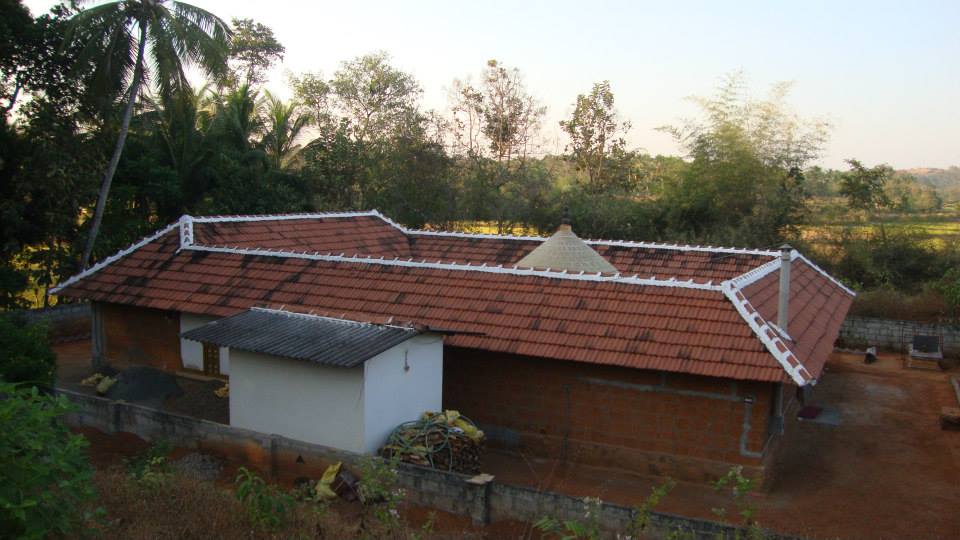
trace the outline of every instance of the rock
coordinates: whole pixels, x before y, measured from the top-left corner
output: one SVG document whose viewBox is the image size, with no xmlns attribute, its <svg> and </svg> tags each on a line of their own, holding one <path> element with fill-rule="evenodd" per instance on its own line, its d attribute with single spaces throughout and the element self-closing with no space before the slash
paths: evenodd
<svg viewBox="0 0 960 540">
<path fill-rule="evenodd" d="M 942 430 L 955 431 L 960 431 L 960 408 L 954 407 L 944 407 L 941 409 L 940 424 Z"/>
</svg>

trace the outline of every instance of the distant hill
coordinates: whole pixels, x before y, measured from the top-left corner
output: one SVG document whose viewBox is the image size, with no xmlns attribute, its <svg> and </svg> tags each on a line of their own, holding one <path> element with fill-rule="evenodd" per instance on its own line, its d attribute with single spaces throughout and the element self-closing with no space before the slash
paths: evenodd
<svg viewBox="0 0 960 540">
<path fill-rule="evenodd" d="M 920 168 L 904 169 L 898 172 L 910 174 L 917 178 L 918 181 L 936 188 L 960 188 L 960 166 L 952 166 L 946 169 L 936 168 Z"/>
<path fill-rule="evenodd" d="M 899 172 L 908 174 L 914 176 L 918 182 L 935 188 L 946 201 L 955 201 L 960 200 L 960 166 L 952 166 L 946 169 L 938 168 L 920 168 L 904 169 Z"/>
</svg>

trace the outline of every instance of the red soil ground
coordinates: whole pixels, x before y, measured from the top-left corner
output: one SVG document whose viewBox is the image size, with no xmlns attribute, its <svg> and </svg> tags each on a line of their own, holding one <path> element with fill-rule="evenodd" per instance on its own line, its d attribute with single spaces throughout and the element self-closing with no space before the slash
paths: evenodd
<svg viewBox="0 0 960 540">
<path fill-rule="evenodd" d="M 958 371 L 943 372 L 904 369 L 899 355 L 882 356 L 877 364 L 863 365 L 861 355 L 834 354 L 813 393 L 811 403 L 838 413 L 839 425 L 802 422 L 788 433 L 775 479 L 769 491 L 754 496 L 761 525 L 776 531 L 816 538 L 870 539 L 952 539 L 960 536 L 960 433 L 941 431 L 937 423 L 941 407 L 958 405 L 948 377 Z M 615 470 L 530 458 L 503 452 L 489 452 L 483 466 L 501 482 L 523 484 L 579 496 L 598 496 L 607 501 L 628 505 L 640 503 L 661 479 L 637 476 Z M 729 498 L 704 485 L 680 482 L 656 510 L 687 516 L 714 519 L 711 508 L 730 506 Z M 92 458 L 99 467 L 119 463 L 121 457 L 142 451 L 147 443 L 129 434 L 106 435 L 92 430 L 82 430 L 92 440 Z M 437 522 L 438 531 L 460 531 L 475 538 L 524 538 L 530 531 L 529 525 L 515 522 L 501 523 L 480 530 L 471 526 L 468 519 L 440 513 Z M 89 349 L 85 342 L 57 346 L 63 377 L 84 368 Z M 429 510 L 411 507 L 407 513 L 416 523 L 425 519 Z M 228 464 L 220 481 L 229 482 L 238 464 Z"/>
<path fill-rule="evenodd" d="M 899 355 L 885 355 L 875 364 L 863 365 L 861 355 L 837 354 L 832 355 L 826 372 L 812 394 L 812 404 L 839 412 L 839 425 L 799 422 L 784 440 L 782 459 L 769 492 L 754 495 L 760 523 L 772 530 L 815 538 L 872 539 L 960 539 L 960 433 L 941 431 L 937 422 L 941 406 L 958 406 L 949 378 L 957 369 L 947 373 L 904 369 Z M 525 460 L 511 454 L 490 453 L 483 466 L 501 482 L 527 484 L 580 496 L 596 496 L 615 503 L 634 505 L 642 501 L 660 480 L 635 476 L 618 471 L 531 459 Z M 711 509 L 731 504 L 729 498 L 704 485 L 680 482 L 658 507 L 658 511 L 715 520 Z"/>
</svg>

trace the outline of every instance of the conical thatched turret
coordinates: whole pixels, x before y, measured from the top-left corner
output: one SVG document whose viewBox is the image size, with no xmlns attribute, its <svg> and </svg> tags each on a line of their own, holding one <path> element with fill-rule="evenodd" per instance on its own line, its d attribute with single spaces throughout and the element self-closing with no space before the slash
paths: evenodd
<svg viewBox="0 0 960 540">
<path fill-rule="evenodd" d="M 516 263 L 520 267 L 547 268 L 554 270 L 566 270 L 570 272 L 592 272 L 617 273 L 617 269 L 588 245 L 573 232 L 569 220 L 565 218 L 555 234 Z"/>
</svg>

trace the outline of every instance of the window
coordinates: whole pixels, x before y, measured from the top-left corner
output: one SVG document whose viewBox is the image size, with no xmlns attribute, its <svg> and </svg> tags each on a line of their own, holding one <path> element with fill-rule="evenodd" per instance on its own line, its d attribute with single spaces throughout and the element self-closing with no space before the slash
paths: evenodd
<svg viewBox="0 0 960 540">
<path fill-rule="evenodd" d="M 203 371 L 205 375 L 219 377 L 220 375 L 220 350 L 219 346 L 207 343 L 203 343 Z"/>
</svg>

